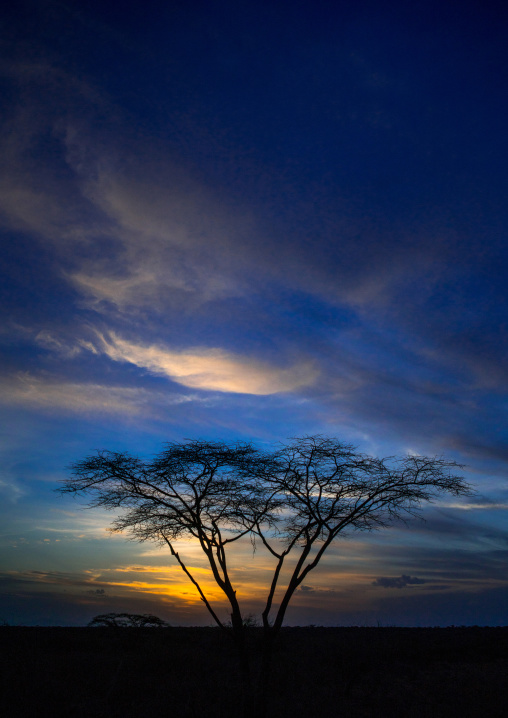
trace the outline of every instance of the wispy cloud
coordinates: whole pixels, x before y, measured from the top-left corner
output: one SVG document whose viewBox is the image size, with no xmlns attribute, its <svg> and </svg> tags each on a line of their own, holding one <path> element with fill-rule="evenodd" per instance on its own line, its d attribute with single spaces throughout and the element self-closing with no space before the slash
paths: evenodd
<svg viewBox="0 0 508 718">
<path fill-rule="evenodd" d="M 273 226 L 273 219 L 259 206 L 255 212 L 247 201 L 229 198 L 177 161 L 169 148 L 153 140 L 133 136 L 121 112 L 97 89 L 48 62 L 4 65 L 4 71 L 14 88 L 10 119 L 5 125 L 1 147 L 9 172 L 0 173 L 0 212 L 3 223 L 12 228 L 28 231 L 53 248 L 61 275 L 96 309 L 106 313 L 110 303 L 123 312 L 136 308 L 158 312 L 171 305 L 251 295 L 265 284 L 292 286 L 334 302 L 341 302 L 363 313 L 388 305 L 396 292 L 412 283 L 415 273 L 435 271 L 437 246 L 417 238 L 395 254 L 386 250 L 387 237 L 378 238 L 375 229 L 359 217 L 353 218 L 349 207 L 334 211 L 320 228 L 320 252 L 299 236 L 300 217 L 281 236 Z M 41 149 L 50 141 L 50 156 Z"/>
<path fill-rule="evenodd" d="M 127 341 L 112 333 L 109 339 L 102 337 L 103 350 L 112 360 L 127 362 L 146 369 L 153 373 L 166 376 L 178 383 L 191 388 L 226 392 L 265 395 L 292 391 L 311 384 L 316 380 L 318 372 L 313 362 L 304 362 L 285 368 L 281 368 L 237 354 L 233 354 L 220 349 L 196 348 L 185 351 L 173 351 L 166 347 L 154 345 L 145 346 Z"/>
<path fill-rule="evenodd" d="M 26 492 L 19 484 L 16 480 L 8 476 L 2 475 L 4 476 L 0 476 L 0 493 L 11 503 L 16 503 L 20 498 L 24 496 Z"/>
<path fill-rule="evenodd" d="M 450 508 L 464 511 L 485 510 L 491 511 L 492 510 L 508 510 L 508 503 L 486 500 L 482 502 L 466 502 L 462 503 L 458 502 L 452 503 L 443 503 L 440 505 L 444 508 Z"/>
<path fill-rule="evenodd" d="M 129 415 L 154 414 L 157 406 L 168 406 L 193 401 L 191 396 L 180 394 L 172 394 L 148 390 L 139 387 L 113 386 L 105 384 L 63 381 L 53 377 L 39 376 L 28 373 L 20 373 L 5 378 L 1 383 L 2 403 L 31 407 L 64 410 L 80 413 L 101 412 Z"/>
<path fill-rule="evenodd" d="M 243 294 L 245 280 L 239 267 L 245 265 L 242 249 L 252 232 L 248 211 L 235 209 L 194 178 L 164 149 L 155 146 L 153 141 L 135 139 L 119 113 L 99 91 L 49 62 L 11 62 L 0 65 L 0 71 L 13 90 L 9 116 L 4 123 L 0 145 L 6 170 L 0 170 L 0 222 L 9 228 L 31 233 L 52 250 L 60 273 L 95 306 L 105 300 L 121 309 L 137 307 L 161 309 L 175 292 L 194 296 L 195 301 Z M 125 143 L 129 144 L 127 163 Z"/>
</svg>

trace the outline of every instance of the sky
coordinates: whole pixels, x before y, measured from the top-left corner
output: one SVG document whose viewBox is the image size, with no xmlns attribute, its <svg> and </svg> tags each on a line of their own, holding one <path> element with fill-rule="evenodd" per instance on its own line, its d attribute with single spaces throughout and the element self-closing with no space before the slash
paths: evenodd
<svg viewBox="0 0 508 718">
<path fill-rule="evenodd" d="M 295 596 L 285 622 L 292 625 L 508 625 L 508 465 L 507 150 L 508 15 L 498 2 L 410 2 L 238 0 L 136 2 L 20 0 L 0 10 L 0 229 L 1 247 L 0 622 L 29 625 L 84 625 L 95 615 L 111 611 L 153 613 L 175 624 L 208 625 L 212 622 L 198 596 L 167 551 L 107 532 L 114 516 L 55 492 L 72 464 L 102 448 L 150 458 L 168 442 L 192 439 L 252 441 L 263 449 L 291 437 L 318 434 L 337 437 L 376 457 L 419 453 L 459 461 L 477 494 L 460 500 L 444 496 L 423 511 L 424 520 L 339 540 Z M 272 565 L 269 555 L 239 544 L 230 562 L 246 613 L 259 610 Z M 179 549 L 200 575 L 221 617 L 228 614 L 195 544 L 183 541 Z"/>
</svg>

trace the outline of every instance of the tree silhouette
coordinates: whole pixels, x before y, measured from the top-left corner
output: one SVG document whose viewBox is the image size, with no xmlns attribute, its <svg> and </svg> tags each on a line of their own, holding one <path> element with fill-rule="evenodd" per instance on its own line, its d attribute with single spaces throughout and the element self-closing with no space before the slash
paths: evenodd
<svg viewBox="0 0 508 718">
<path fill-rule="evenodd" d="M 88 627 L 126 628 L 158 628 L 169 627 L 168 623 L 158 617 L 151 614 L 110 613 L 105 614 L 100 614 L 96 616 L 88 623 Z"/>
<path fill-rule="evenodd" d="M 417 514 L 420 507 L 441 493 L 464 495 L 471 493 L 469 485 L 453 471 L 462 467 L 453 461 L 419 456 L 379 459 L 361 454 L 352 446 L 330 437 L 309 436 L 291 440 L 272 451 L 262 451 L 249 442 L 232 443 L 191 440 L 181 443 L 171 443 L 150 462 L 125 453 L 102 451 L 72 465 L 72 477 L 64 482 L 61 492 L 92 495 L 89 506 L 121 511 L 112 526 L 115 531 L 128 531 L 137 541 L 154 540 L 166 545 L 194 586 L 216 624 L 225 631 L 230 631 L 239 650 L 240 664 L 245 685 L 250 687 L 250 668 L 245 639 L 246 627 L 228 563 L 230 545 L 246 536 L 265 547 L 274 560 L 274 571 L 262 613 L 264 644 L 257 715 L 262 715 L 265 691 L 270 677 L 273 642 L 281 627 L 292 596 L 338 536 L 349 531 L 378 529 Z M 176 549 L 176 542 L 183 537 L 196 539 L 206 557 L 214 580 L 229 602 L 231 614 L 230 627 L 220 620 L 204 591 Z M 284 579 L 285 562 L 290 554 L 297 560 Z M 274 601 L 279 584 L 283 584 L 280 601 Z M 246 714 L 252 703 L 247 701 Z"/>
</svg>

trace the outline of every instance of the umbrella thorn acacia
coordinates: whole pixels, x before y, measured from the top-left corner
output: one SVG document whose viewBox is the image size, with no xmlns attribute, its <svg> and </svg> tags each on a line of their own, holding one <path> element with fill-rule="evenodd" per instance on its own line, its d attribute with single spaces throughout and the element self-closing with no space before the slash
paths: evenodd
<svg viewBox="0 0 508 718">
<path fill-rule="evenodd" d="M 167 444 L 162 452 L 149 461 L 124 453 L 102 451 L 72 465 L 72 476 L 62 484 L 61 492 L 92 496 L 89 507 L 101 507 L 120 512 L 113 523 L 113 531 L 128 531 L 137 541 L 154 540 L 166 545 L 194 586 L 217 625 L 233 634 L 240 651 L 243 676 L 248 681 L 249 668 L 245 647 L 245 623 L 232 579 L 228 561 L 231 545 L 246 536 L 264 547 L 274 562 L 274 569 L 261 616 L 265 640 L 262 681 L 266 687 L 270 668 L 271 645 L 281 627 L 292 596 L 338 536 L 352 530 L 373 530 L 417 514 L 420 507 L 441 493 L 464 495 L 471 493 L 470 486 L 454 472 L 462 466 L 439 457 L 407 456 L 399 458 L 379 459 L 361 454 L 352 446 L 333 438 L 318 435 L 293 439 L 278 445 L 271 451 L 262 451 L 249 442 L 228 443 L 193 440 Z M 207 560 L 214 579 L 229 603 L 231 614 L 229 627 L 219 618 L 206 594 L 177 550 L 178 539 L 191 538 L 198 542 Z M 289 554 L 294 558 L 287 576 L 284 570 Z"/>
<path fill-rule="evenodd" d="M 167 628 L 170 624 L 156 616 L 149 614 L 112 613 L 111 613 L 106 614 L 100 614 L 96 616 L 88 623 L 88 627 L 115 628 Z"/>
</svg>

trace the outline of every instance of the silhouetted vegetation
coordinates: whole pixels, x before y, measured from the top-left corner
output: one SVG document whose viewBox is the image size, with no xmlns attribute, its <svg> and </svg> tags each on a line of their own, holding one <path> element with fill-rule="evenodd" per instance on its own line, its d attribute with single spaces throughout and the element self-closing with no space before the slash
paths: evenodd
<svg viewBox="0 0 508 718">
<path fill-rule="evenodd" d="M 89 622 L 88 627 L 127 628 L 158 628 L 169 627 L 168 623 L 156 616 L 149 614 L 112 613 L 111 613 L 106 614 L 100 614 L 96 616 Z"/>
<path fill-rule="evenodd" d="M 368 718 L 376 716 L 399 718 L 495 718 L 504 716 L 508 699 L 508 628 L 307 628 L 282 628 L 275 648 L 271 682 L 267 693 L 267 718 L 306 718 L 317 716 Z M 181 718 L 237 718 L 242 695 L 234 644 L 217 628 L 177 628 L 113 630 L 106 628 L 28 628 L 0 626 L 1 681 L 0 706 L 1 715 L 36 718 L 68 716 L 75 718 L 143 718 L 151 716 L 177 716 Z M 262 658 L 262 628 L 250 628 L 246 634 L 254 665 L 259 665 Z"/>
<path fill-rule="evenodd" d="M 470 492 L 468 485 L 452 471 L 459 467 L 454 461 L 419 456 L 379 459 L 360 454 L 356 449 L 333 438 L 310 436 L 292 440 L 271 451 L 263 451 L 246 442 L 232 444 L 191 440 L 181 444 L 171 443 L 150 462 L 128 454 L 102 451 L 72 465 L 72 478 L 64 482 L 62 492 L 92 496 L 90 506 L 119 511 L 119 517 L 112 523 L 115 531 L 127 531 L 139 541 L 154 540 L 166 545 L 194 586 L 216 624 L 235 640 L 244 689 L 244 715 L 263 716 L 269 681 L 273 680 L 271 665 L 274 641 L 281 629 L 288 606 L 294 594 L 311 571 L 315 569 L 331 543 L 344 532 L 381 528 L 417 513 L 420 506 L 442 492 L 462 496 Z M 261 545 L 274 558 L 274 571 L 261 615 L 263 644 L 262 659 L 256 683 L 252 683 L 253 665 L 246 637 L 246 624 L 229 569 L 229 547 L 244 536 Z M 176 549 L 177 540 L 184 536 L 198 542 L 208 562 L 213 577 L 230 604 L 230 627 L 219 619 L 204 591 Z M 295 556 L 294 566 L 284 575 L 288 555 Z"/>
</svg>

